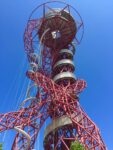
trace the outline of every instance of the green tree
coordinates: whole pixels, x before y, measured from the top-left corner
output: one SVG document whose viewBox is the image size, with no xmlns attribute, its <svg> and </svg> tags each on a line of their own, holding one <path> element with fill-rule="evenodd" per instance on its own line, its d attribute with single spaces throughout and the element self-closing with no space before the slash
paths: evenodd
<svg viewBox="0 0 113 150">
<path fill-rule="evenodd" d="M 0 150 L 2 150 L 2 143 L 0 143 Z"/>
<path fill-rule="evenodd" d="M 0 150 L 4 150 L 2 148 L 2 143 L 0 143 Z"/>
<path fill-rule="evenodd" d="M 76 142 L 72 142 L 71 145 L 70 150 L 85 150 L 84 146 L 78 141 L 74 141 Z"/>
</svg>

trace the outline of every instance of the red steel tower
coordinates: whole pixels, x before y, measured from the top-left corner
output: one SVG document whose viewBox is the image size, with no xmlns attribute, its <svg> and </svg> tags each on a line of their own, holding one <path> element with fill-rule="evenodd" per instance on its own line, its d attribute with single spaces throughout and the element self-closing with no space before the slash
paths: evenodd
<svg viewBox="0 0 113 150">
<path fill-rule="evenodd" d="M 63 2 L 54 1 L 52 2 L 47 2 L 35 8 L 29 18 L 27 26 L 25 31 L 24 38 L 25 48 L 30 66 L 30 68 L 26 73 L 32 82 L 28 90 L 27 97 L 23 102 L 20 109 L 16 112 L 11 112 L 4 114 L 0 114 L 0 133 L 6 130 L 13 129 L 17 131 L 17 133 L 14 142 L 12 146 L 12 150 L 32 150 L 37 139 L 38 134 L 47 118 L 49 118 L 50 123 L 46 128 L 44 134 L 44 140 L 43 142 L 45 150 L 70 150 L 70 146 L 72 141 L 78 141 L 84 146 L 86 150 L 106 150 L 106 147 L 100 135 L 99 129 L 91 119 L 87 115 L 81 107 L 79 103 L 79 94 L 83 91 L 86 86 L 86 81 L 76 78 L 75 73 L 76 68 L 73 61 L 76 50 L 76 45 L 80 43 L 83 36 L 83 30 L 84 28 L 82 19 L 76 9 L 69 5 Z M 30 96 L 31 89 L 36 87 L 36 94 Z"/>
</svg>

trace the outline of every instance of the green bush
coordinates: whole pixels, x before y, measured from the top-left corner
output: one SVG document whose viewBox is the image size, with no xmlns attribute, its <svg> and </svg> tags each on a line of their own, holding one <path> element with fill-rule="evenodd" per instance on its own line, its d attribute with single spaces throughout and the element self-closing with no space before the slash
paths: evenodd
<svg viewBox="0 0 113 150">
<path fill-rule="evenodd" d="M 85 150 L 84 146 L 78 141 L 74 141 L 76 142 L 72 142 L 71 145 L 70 150 Z"/>
<path fill-rule="evenodd" d="M 4 150 L 2 148 L 2 143 L 0 143 L 0 150 Z"/>
</svg>

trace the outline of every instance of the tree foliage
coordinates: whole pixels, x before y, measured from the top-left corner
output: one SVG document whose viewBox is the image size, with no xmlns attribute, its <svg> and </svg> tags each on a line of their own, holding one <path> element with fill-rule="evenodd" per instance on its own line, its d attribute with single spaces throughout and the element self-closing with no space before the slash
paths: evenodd
<svg viewBox="0 0 113 150">
<path fill-rule="evenodd" d="M 0 150 L 4 150 L 2 148 L 2 143 L 0 143 Z"/>
<path fill-rule="evenodd" d="M 72 142 L 71 145 L 70 150 L 85 150 L 84 146 L 78 141 L 74 141 L 76 142 Z"/>
</svg>

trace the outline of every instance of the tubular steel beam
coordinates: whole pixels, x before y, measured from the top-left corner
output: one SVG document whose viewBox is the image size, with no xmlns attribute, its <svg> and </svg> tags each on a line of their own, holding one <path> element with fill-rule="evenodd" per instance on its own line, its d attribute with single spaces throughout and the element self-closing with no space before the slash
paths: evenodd
<svg viewBox="0 0 113 150">
<path fill-rule="evenodd" d="M 79 141 L 85 148 L 87 150 L 107 150 L 107 149 L 101 137 L 100 132 L 98 128 L 95 124 L 82 109 L 79 103 L 79 94 L 87 87 L 86 81 L 82 80 L 76 78 L 74 74 L 74 66 L 73 59 L 75 52 L 75 47 L 73 43 L 80 44 L 83 37 L 84 27 L 82 19 L 76 9 L 69 5 L 64 2 L 54 1 L 50 2 L 47 2 L 41 5 L 34 9 L 29 18 L 27 26 L 25 30 L 24 37 L 25 50 L 27 54 L 29 62 L 31 66 L 31 70 L 28 70 L 26 74 L 29 79 L 34 83 L 29 88 L 27 92 L 27 98 L 23 102 L 20 109 L 16 112 L 12 112 L 4 114 L 0 114 L 0 132 L 7 130 L 14 129 L 18 132 L 15 137 L 12 147 L 12 150 L 29 150 L 33 149 L 39 133 L 46 120 L 49 118 L 51 124 L 46 128 L 44 138 L 44 150 L 70 150 L 71 143 L 75 141 Z M 33 96 L 30 95 L 32 90 L 31 90 L 36 84 L 37 90 Z M 53 8 L 53 2 L 57 7 L 57 2 L 60 9 Z M 26 106 L 25 104 L 29 101 L 31 102 Z"/>
</svg>

